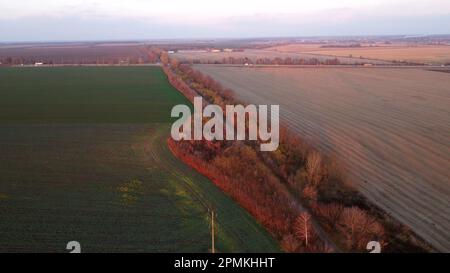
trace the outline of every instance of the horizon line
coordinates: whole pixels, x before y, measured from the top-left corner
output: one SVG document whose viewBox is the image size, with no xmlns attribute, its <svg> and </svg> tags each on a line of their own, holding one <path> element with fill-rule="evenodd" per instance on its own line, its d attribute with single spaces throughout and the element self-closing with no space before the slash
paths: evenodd
<svg viewBox="0 0 450 273">
<path fill-rule="evenodd" d="M 144 38 L 122 39 L 87 39 L 71 40 L 67 39 L 55 40 L 14 40 L 0 41 L 0 44 L 22 44 L 31 43 L 35 44 L 42 43 L 78 43 L 113 42 L 154 42 L 195 41 L 199 41 L 203 40 L 208 41 L 233 40 L 254 40 L 261 39 L 259 40 L 270 39 L 308 39 L 331 38 L 371 38 L 382 37 L 391 38 L 395 37 L 404 38 L 417 38 L 422 37 L 445 36 L 450 36 L 450 33 L 439 33 L 425 34 L 413 33 L 407 34 L 404 33 L 400 34 L 366 34 L 344 35 L 316 35 L 294 36 L 259 36 L 237 37 L 207 37 L 177 38 Z"/>
</svg>

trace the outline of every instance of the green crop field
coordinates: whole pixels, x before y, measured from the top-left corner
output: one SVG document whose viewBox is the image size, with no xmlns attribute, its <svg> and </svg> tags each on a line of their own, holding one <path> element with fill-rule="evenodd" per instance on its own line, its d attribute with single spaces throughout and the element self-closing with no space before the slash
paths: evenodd
<svg viewBox="0 0 450 273">
<path fill-rule="evenodd" d="M 263 252 L 278 251 L 277 245 L 267 232 L 245 211 L 236 204 L 209 181 L 172 156 L 166 145 L 171 123 L 170 112 L 173 105 L 189 102 L 170 86 L 159 67 L 72 67 L 68 68 L 5 68 L 0 70 L 0 252 L 38 251 L 66 252 L 66 243 L 73 240 L 81 242 L 82 252 L 208 252 L 210 247 L 208 208 L 213 206 L 218 213 L 217 226 L 217 249 L 222 252 Z"/>
<path fill-rule="evenodd" d="M 165 75 L 158 68 L 152 67 L 68 67 L 66 68 L 13 68 L 0 70 L 0 107 L 1 111 L 0 123 L 135 123 L 164 122 L 169 121 L 171 106 L 185 101 L 182 95 L 172 89 L 165 79 Z"/>
</svg>

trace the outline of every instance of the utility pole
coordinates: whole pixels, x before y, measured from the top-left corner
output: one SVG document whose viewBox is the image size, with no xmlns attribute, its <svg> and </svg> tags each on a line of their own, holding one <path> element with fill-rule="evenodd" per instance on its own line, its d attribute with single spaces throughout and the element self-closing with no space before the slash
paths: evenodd
<svg viewBox="0 0 450 273">
<path fill-rule="evenodd" d="M 215 253 L 215 246 L 214 229 L 214 210 L 211 210 L 211 238 L 212 236 L 211 240 L 212 244 L 211 252 L 214 253 Z"/>
</svg>

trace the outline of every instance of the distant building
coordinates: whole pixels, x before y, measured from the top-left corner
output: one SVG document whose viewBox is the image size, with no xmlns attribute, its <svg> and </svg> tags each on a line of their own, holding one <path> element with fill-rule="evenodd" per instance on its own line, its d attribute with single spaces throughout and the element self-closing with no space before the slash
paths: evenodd
<svg viewBox="0 0 450 273">
<path fill-rule="evenodd" d="M 233 49 L 227 48 L 226 48 L 222 51 L 227 52 L 233 52 Z"/>
<path fill-rule="evenodd" d="M 34 66 L 41 66 L 45 64 L 42 62 L 35 62 Z"/>
<path fill-rule="evenodd" d="M 217 53 L 222 52 L 218 49 L 212 49 L 211 52 L 213 53 Z"/>
<path fill-rule="evenodd" d="M 176 52 L 172 50 L 170 50 L 166 53 L 170 54 L 174 54 Z"/>
</svg>

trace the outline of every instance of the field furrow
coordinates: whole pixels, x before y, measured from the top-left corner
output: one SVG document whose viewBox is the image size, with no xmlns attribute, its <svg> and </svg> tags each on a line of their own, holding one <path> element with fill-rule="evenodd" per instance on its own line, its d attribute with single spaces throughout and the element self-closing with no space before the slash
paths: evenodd
<svg viewBox="0 0 450 273">
<path fill-rule="evenodd" d="M 292 129 L 327 153 L 335 155 L 349 174 L 348 178 L 373 202 L 407 225 L 440 250 L 450 251 L 450 218 L 448 214 L 450 210 L 450 74 L 415 69 L 373 68 L 368 69 L 356 68 L 352 69 L 274 68 L 223 67 L 199 64 L 196 68 L 218 80 L 227 87 L 235 90 L 237 97 L 249 103 L 260 104 L 280 104 L 281 119 Z"/>
</svg>

